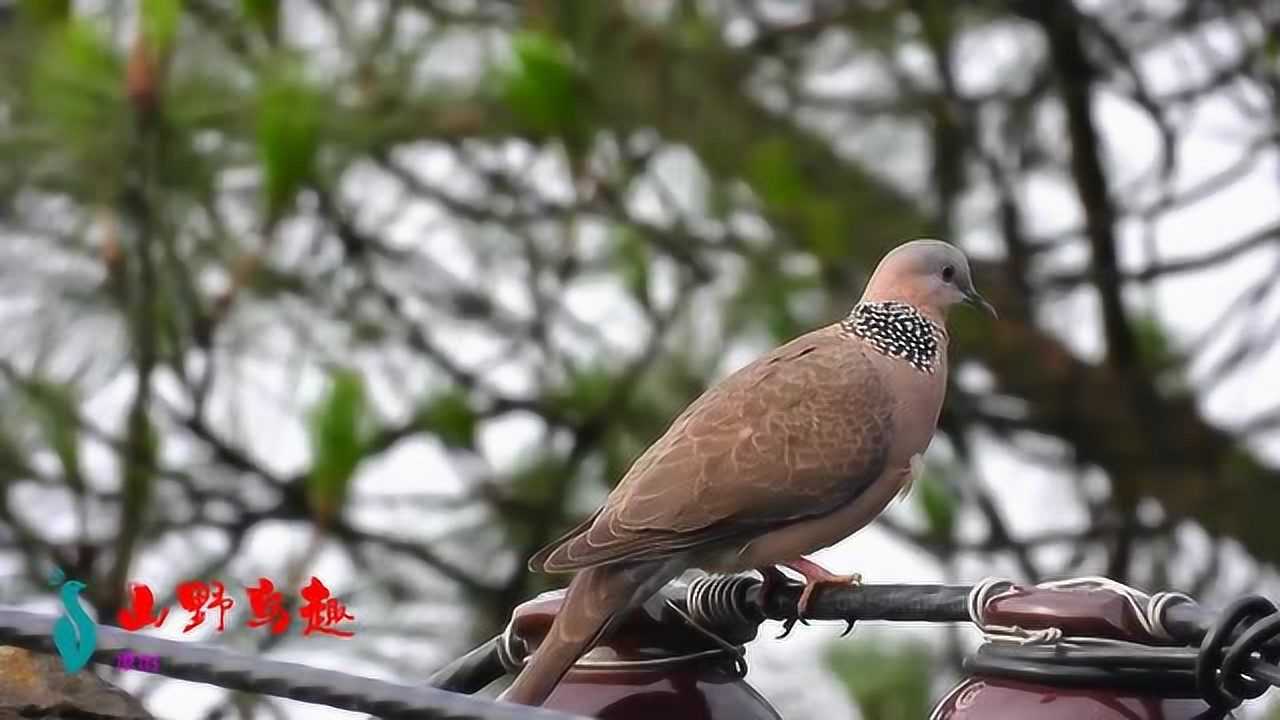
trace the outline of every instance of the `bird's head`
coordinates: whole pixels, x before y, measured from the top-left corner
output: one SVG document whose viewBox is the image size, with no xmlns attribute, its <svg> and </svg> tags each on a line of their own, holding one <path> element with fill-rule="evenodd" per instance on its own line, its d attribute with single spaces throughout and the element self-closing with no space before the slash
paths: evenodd
<svg viewBox="0 0 1280 720">
<path fill-rule="evenodd" d="M 940 320 L 945 320 L 949 308 L 960 303 L 970 304 L 997 318 L 996 310 L 975 289 L 968 260 L 964 253 L 951 244 L 936 240 L 923 239 L 905 243 L 892 250 L 880 261 L 863 295 L 863 302 L 899 301 L 907 303 Z"/>
</svg>

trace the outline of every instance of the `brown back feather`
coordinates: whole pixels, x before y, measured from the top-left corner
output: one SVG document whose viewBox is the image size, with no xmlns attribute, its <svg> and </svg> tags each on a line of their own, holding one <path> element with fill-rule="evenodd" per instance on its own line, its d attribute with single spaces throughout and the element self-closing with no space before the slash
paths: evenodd
<svg viewBox="0 0 1280 720">
<path fill-rule="evenodd" d="M 746 366 L 703 394 L 675 420 L 666 433 L 639 457 L 599 511 L 561 539 L 534 555 L 537 566 L 551 573 L 627 561 L 654 560 L 699 547 L 750 537 L 772 527 L 832 512 L 855 498 L 883 472 L 892 435 L 892 399 L 862 344 L 831 325 L 791 341 Z"/>
</svg>

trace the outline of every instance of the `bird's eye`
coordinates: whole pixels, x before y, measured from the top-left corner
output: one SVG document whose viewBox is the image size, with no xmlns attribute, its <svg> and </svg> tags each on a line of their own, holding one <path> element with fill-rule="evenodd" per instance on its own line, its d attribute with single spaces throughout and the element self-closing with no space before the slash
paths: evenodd
<svg viewBox="0 0 1280 720">
<path fill-rule="evenodd" d="M 951 282 L 955 274 L 955 270 L 954 266 L 948 265 L 942 269 L 942 277 L 945 282 Z"/>
</svg>

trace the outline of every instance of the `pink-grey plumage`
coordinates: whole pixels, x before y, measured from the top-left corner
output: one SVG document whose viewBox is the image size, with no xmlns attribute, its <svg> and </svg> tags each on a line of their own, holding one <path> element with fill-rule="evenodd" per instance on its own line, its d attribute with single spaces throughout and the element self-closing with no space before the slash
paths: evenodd
<svg viewBox="0 0 1280 720">
<path fill-rule="evenodd" d="M 974 289 L 967 260 L 956 247 L 931 239 L 902 244 L 881 260 L 860 301 L 846 319 L 798 337 L 735 372 L 695 400 L 635 462 L 597 513 L 533 557 L 531 568 L 548 572 L 577 572 L 553 626 L 503 699 L 518 703 L 540 705 L 575 661 L 608 631 L 612 622 L 689 567 L 724 573 L 789 565 L 806 575 L 807 589 L 837 579 L 801 557 L 840 541 L 868 524 L 911 482 L 913 460 L 926 449 L 934 432 L 946 389 L 948 335 L 944 326 L 949 307 L 965 301 L 995 313 Z"/>
</svg>

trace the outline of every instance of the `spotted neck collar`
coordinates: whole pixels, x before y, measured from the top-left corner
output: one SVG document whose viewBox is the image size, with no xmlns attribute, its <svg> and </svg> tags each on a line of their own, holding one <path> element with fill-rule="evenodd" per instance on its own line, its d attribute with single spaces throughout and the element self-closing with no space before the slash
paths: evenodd
<svg viewBox="0 0 1280 720">
<path fill-rule="evenodd" d="M 946 333 L 944 329 L 911 305 L 896 301 L 860 302 L 839 325 L 844 333 L 860 338 L 884 355 L 906 361 L 915 369 L 921 372 L 932 374 L 936 371 Z"/>
</svg>

